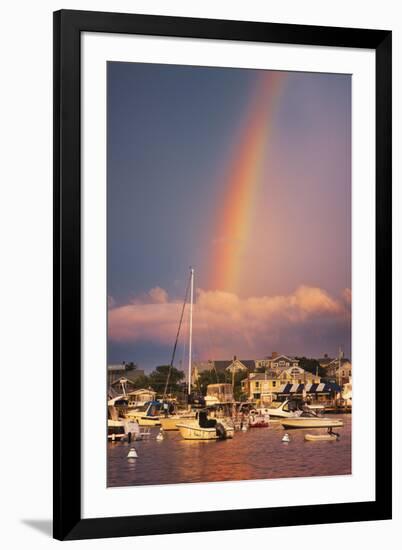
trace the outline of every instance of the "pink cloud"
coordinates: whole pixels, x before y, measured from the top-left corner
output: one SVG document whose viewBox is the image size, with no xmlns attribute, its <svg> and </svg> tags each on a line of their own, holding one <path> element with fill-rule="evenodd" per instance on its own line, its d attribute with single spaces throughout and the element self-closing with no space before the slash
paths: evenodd
<svg viewBox="0 0 402 550">
<path fill-rule="evenodd" d="M 292 293 L 287 295 L 254 297 L 243 299 L 232 293 L 220 291 L 210 291 L 198 290 L 193 319 L 194 332 L 194 343 L 200 357 L 209 358 L 227 357 L 237 353 L 252 353 L 255 357 L 288 333 L 290 342 L 307 330 L 319 331 L 322 326 L 335 326 L 344 325 L 350 322 L 350 304 L 345 298 L 345 294 L 338 299 L 331 297 L 324 289 L 301 286 Z M 161 345 L 172 345 L 176 334 L 182 303 L 170 300 L 166 291 L 158 286 L 129 304 L 113 308 L 109 312 L 109 337 L 111 341 L 123 343 L 133 343 L 146 342 Z M 186 330 L 188 320 L 185 319 L 183 334 Z M 350 298 L 350 289 L 346 295 Z"/>
</svg>

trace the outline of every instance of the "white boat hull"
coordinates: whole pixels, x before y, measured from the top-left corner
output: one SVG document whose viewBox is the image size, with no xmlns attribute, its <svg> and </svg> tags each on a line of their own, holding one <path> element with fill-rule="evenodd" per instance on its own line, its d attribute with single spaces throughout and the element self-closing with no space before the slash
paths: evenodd
<svg viewBox="0 0 402 550">
<path fill-rule="evenodd" d="M 291 429 L 316 428 L 334 428 L 343 427 L 343 422 L 339 420 L 334 420 L 326 418 L 306 417 L 299 417 L 295 418 L 290 418 L 282 420 L 281 425 L 286 429 Z"/>
<path fill-rule="evenodd" d="M 195 420 L 191 422 L 182 422 L 177 424 L 177 428 L 179 429 L 181 435 L 184 439 L 191 440 L 214 440 L 221 439 L 215 427 L 207 428 L 200 427 L 197 421 Z M 224 424 L 226 434 L 226 438 L 233 438 L 234 434 L 234 428 L 231 427 Z"/>
<path fill-rule="evenodd" d="M 137 421 L 140 427 L 141 426 L 159 426 L 161 425 L 160 418 L 159 416 L 147 416 L 143 414 L 134 412 L 131 412 L 127 413 L 126 418 Z"/>
<path fill-rule="evenodd" d="M 108 439 L 113 441 L 122 439 L 126 438 L 130 433 L 133 438 L 139 437 L 140 431 L 139 426 L 137 422 L 126 419 L 112 420 L 108 418 Z"/>
<path fill-rule="evenodd" d="M 173 416 L 164 417 L 160 417 L 160 424 L 164 431 L 174 431 L 179 429 L 177 426 L 178 423 L 182 423 L 194 418 L 194 415 L 185 416 L 177 415 L 171 415 Z"/>
<path fill-rule="evenodd" d="M 338 438 L 338 436 L 334 434 L 323 434 L 317 435 L 311 434 L 307 434 L 303 438 L 307 441 L 336 441 Z"/>
</svg>

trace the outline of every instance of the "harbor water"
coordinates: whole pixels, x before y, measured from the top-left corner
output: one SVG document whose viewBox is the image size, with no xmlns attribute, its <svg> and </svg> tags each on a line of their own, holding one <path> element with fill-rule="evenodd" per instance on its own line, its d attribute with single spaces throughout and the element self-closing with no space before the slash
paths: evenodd
<svg viewBox="0 0 402 550">
<path fill-rule="evenodd" d="M 160 428 L 151 428 L 152 434 L 149 439 L 130 443 L 124 442 L 108 442 L 108 487 L 113 487 L 223 481 L 299 477 L 347 475 L 352 473 L 352 414 L 331 415 L 331 419 L 338 419 L 344 421 L 344 427 L 334 430 L 341 435 L 338 441 L 304 441 L 305 433 L 326 434 L 326 430 L 299 429 L 286 431 L 279 423 L 271 423 L 268 428 L 251 428 L 247 432 L 237 431 L 233 439 L 212 441 L 198 441 L 184 440 L 178 431 L 166 432 L 163 442 L 155 440 Z M 127 455 L 132 446 L 137 450 L 138 458 L 128 460 Z M 289 434 L 291 440 L 287 443 L 281 440 L 285 433 Z"/>
</svg>

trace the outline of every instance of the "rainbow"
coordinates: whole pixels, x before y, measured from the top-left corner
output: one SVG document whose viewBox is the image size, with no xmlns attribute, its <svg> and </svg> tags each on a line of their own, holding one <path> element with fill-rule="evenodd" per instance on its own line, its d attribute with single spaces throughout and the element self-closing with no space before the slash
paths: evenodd
<svg viewBox="0 0 402 550">
<path fill-rule="evenodd" d="M 247 240 L 252 219 L 253 209 L 256 193 L 262 174 L 267 143 L 273 128 L 273 120 L 286 76 L 286 73 L 271 71 L 261 71 L 257 81 L 257 85 L 247 110 L 247 114 L 238 144 L 234 147 L 232 159 L 228 171 L 223 209 L 220 213 L 217 230 L 215 235 L 210 287 L 217 290 L 236 291 L 242 266 L 242 259 Z"/>
</svg>

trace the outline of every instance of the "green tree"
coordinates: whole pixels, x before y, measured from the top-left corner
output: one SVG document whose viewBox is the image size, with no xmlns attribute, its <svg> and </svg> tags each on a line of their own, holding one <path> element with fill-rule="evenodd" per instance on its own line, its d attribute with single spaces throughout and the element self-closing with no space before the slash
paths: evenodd
<svg viewBox="0 0 402 550">
<path fill-rule="evenodd" d="M 325 376 L 325 369 L 322 368 L 317 360 L 312 358 L 301 357 L 297 357 L 295 358 L 299 360 L 299 366 L 306 371 L 311 373 L 315 375 L 318 373 L 319 377 Z"/>
<path fill-rule="evenodd" d="M 232 373 L 225 371 L 217 371 L 214 369 L 206 370 L 201 372 L 198 378 L 197 382 L 197 386 L 202 395 L 206 396 L 207 390 L 207 386 L 211 384 L 224 383 L 230 384 L 234 383 L 234 396 L 236 400 L 239 400 L 242 393 L 241 388 L 241 381 L 248 376 L 247 371 L 240 371 L 236 373 L 232 380 Z"/>
<path fill-rule="evenodd" d="M 137 389 L 148 388 L 150 384 L 149 379 L 149 377 L 144 374 L 137 377 L 133 380 L 133 385 L 135 389 Z"/>
<path fill-rule="evenodd" d="M 184 372 L 177 369 L 168 365 L 160 365 L 162 366 L 157 366 L 155 370 L 151 372 L 148 378 L 149 380 L 149 384 L 156 393 L 160 395 L 163 395 L 165 388 L 166 382 L 169 378 L 167 393 L 173 394 L 179 392 L 181 388 L 180 383 L 184 378 Z M 169 369 L 170 371 L 170 377 L 169 374 Z"/>
<path fill-rule="evenodd" d="M 242 388 L 241 384 L 242 380 L 246 379 L 248 375 L 248 371 L 240 371 L 236 373 L 235 372 L 234 381 L 234 388 L 233 392 L 235 400 L 237 401 L 241 400 L 242 394 L 243 396 Z"/>
<path fill-rule="evenodd" d="M 227 382 L 225 372 L 221 371 L 216 371 L 214 368 L 209 370 L 205 370 L 200 373 L 196 384 L 201 394 L 205 396 L 207 391 L 207 386 L 211 384 L 222 383 Z"/>
</svg>

